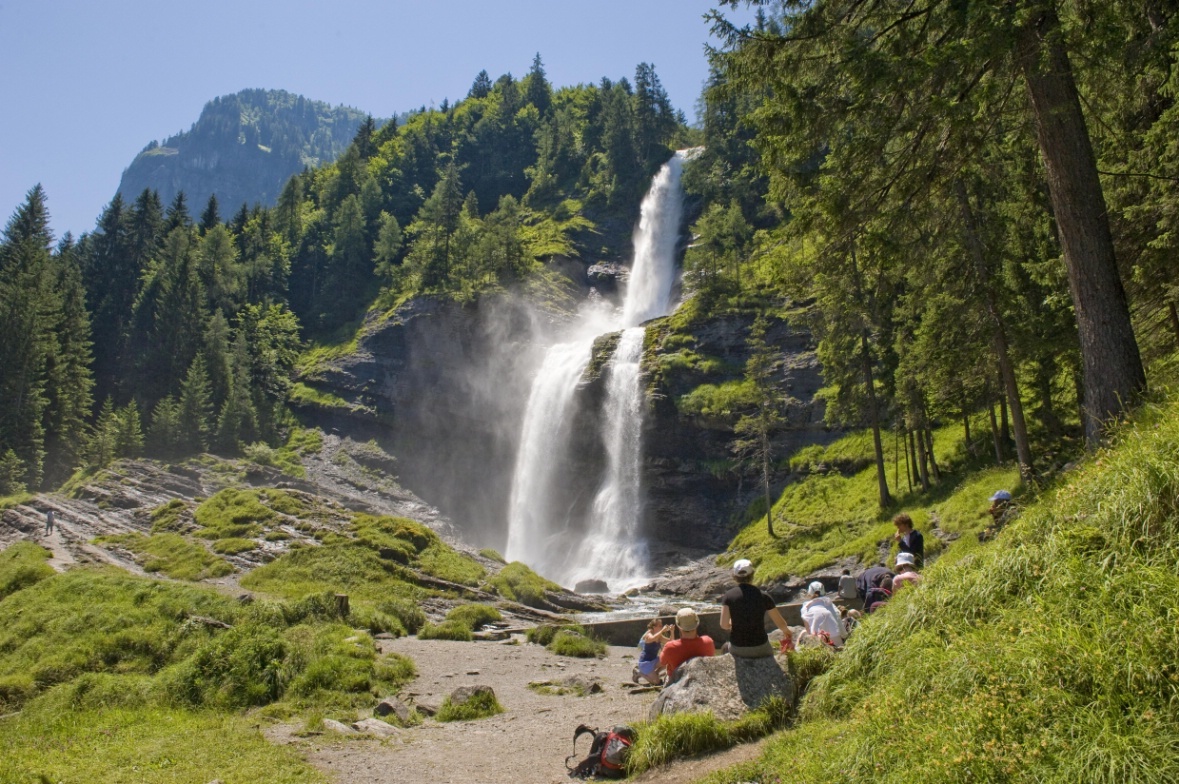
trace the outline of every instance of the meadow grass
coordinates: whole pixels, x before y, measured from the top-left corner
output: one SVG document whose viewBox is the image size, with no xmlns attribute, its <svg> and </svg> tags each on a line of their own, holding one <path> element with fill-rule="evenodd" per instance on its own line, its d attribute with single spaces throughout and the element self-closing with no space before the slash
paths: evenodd
<svg viewBox="0 0 1179 784">
<path fill-rule="evenodd" d="M 445 698 L 435 717 L 437 721 L 443 722 L 476 720 L 489 717 L 504 712 L 503 708 L 492 692 L 478 692 L 462 703 L 457 705 L 452 702 L 449 696 Z"/>
<path fill-rule="evenodd" d="M 47 564 L 52 552 L 32 542 L 19 541 L 0 552 L 0 600 L 9 595 L 53 575 L 55 571 Z"/>
<path fill-rule="evenodd" d="M 328 780 L 290 747 L 276 746 L 265 740 L 255 721 L 238 715 L 209 711 L 191 711 L 159 707 L 92 710 L 27 711 L 16 717 L 0 720 L 0 783 L 13 784 L 28 782 L 70 782 L 74 784 L 137 784 L 148 780 L 156 784 L 187 784 L 210 781 L 264 781 L 276 784 L 320 784 Z"/>
<path fill-rule="evenodd" d="M 474 640 L 471 628 L 463 622 L 455 620 L 445 620 L 438 624 L 426 623 L 418 631 L 417 635 L 419 640 L 445 640 L 470 642 Z"/>
<path fill-rule="evenodd" d="M 1179 403 L 1166 401 L 1144 406 L 1114 440 L 1054 483 L 990 544 L 965 536 L 927 571 L 924 585 L 900 594 L 862 623 L 830 670 L 814 679 L 800 709 L 801 723 L 772 740 L 760 761 L 709 778 L 711 782 L 765 781 L 780 777 L 793 781 L 954 782 L 1171 782 L 1179 777 L 1179 585 Z"/>
<path fill-rule="evenodd" d="M 234 571 L 233 566 L 210 552 L 201 544 L 176 533 L 156 533 L 146 537 L 138 532 L 97 538 L 96 544 L 118 546 L 130 552 L 146 572 L 159 573 L 174 579 L 196 581 L 228 575 Z M 228 539 L 215 542 L 213 547 L 218 553 L 231 554 L 255 548 L 255 544 L 252 540 Z M 240 550 L 222 549 L 223 544 L 243 541 L 248 545 Z"/>
<path fill-rule="evenodd" d="M 607 647 L 605 643 L 586 634 L 566 627 L 557 631 L 550 642 L 545 647 L 554 654 L 581 658 L 600 658 L 605 656 Z"/>
<path fill-rule="evenodd" d="M 515 561 L 505 566 L 500 572 L 487 580 L 487 586 L 495 592 L 506 599 L 530 606 L 542 607 L 546 604 L 545 591 L 560 591 L 560 586 L 540 576 L 523 563 Z"/>
<path fill-rule="evenodd" d="M 477 631 L 483 626 L 489 623 L 501 621 L 503 616 L 495 607 L 481 603 L 471 603 L 452 608 L 446 615 L 447 620 L 463 624 L 472 631 Z"/>
</svg>

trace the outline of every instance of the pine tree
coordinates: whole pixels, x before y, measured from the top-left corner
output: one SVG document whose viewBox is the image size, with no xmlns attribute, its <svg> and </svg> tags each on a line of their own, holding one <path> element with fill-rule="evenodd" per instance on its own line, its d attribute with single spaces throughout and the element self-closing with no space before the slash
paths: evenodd
<svg viewBox="0 0 1179 784">
<path fill-rule="evenodd" d="M 176 456 L 183 448 L 185 438 L 181 421 L 181 408 L 175 397 L 167 396 L 159 401 L 153 411 L 147 439 L 148 448 L 155 454 L 167 457 Z"/>
<path fill-rule="evenodd" d="M 202 235 L 221 223 L 218 201 L 215 193 L 210 195 L 209 199 L 204 210 L 201 215 L 198 227 Z"/>
<path fill-rule="evenodd" d="M 210 394 L 208 375 L 203 356 L 198 354 L 193 361 L 182 384 L 178 401 L 179 413 L 180 445 L 187 451 L 195 452 L 207 449 L 209 444 L 208 437 L 213 412 Z"/>
<path fill-rule="evenodd" d="M 468 93 L 468 98 L 480 99 L 485 98 L 490 94 L 493 87 L 492 82 L 486 70 L 481 70 L 477 75 Z"/>
<path fill-rule="evenodd" d="M 234 344 L 232 364 L 232 377 L 228 395 L 218 417 L 217 430 L 217 442 L 220 448 L 230 452 L 238 452 L 243 444 L 251 441 L 256 437 L 258 416 L 251 397 L 250 359 L 244 331 L 239 333 Z"/>
<path fill-rule="evenodd" d="M 536 107 L 540 115 L 544 116 L 549 112 L 552 102 L 552 89 L 547 79 L 539 51 L 534 57 L 530 71 L 523 81 L 525 86 L 524 95 L 524 100 Z"/>
</svg>

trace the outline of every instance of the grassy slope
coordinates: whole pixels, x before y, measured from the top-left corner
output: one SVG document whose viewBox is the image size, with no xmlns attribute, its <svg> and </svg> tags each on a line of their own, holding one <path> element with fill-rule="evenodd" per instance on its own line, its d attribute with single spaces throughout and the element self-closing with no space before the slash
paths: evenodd
<svg viewBox="0 0 1179 784">
<path fill-rule="evenodd" d="M 1112 445 L 1063 478 L 990 545 L 980 545 L 975 537 L 962 537 L 929 571 L 925 586 L 904 592 L 862 626 L 832 668 L 813 683 L 803 703 L 799 725 L 773 739 L 760 761 L 713 777 L 711 782 L 768 781 L 977 782 L 1169 782 L 1179 780 L 1179 496 L 1179 400 L 1173 399 L 1143 409 Z"/>
<path fill-rule="evenodd" d="M 967 472 L 960 425 L 935 430 L 935 453 L 943 472 L 942 480 L 927 493 L 909 492 L 904 477 L 904 456 L 900 456 L 900 488 L 894 481 L 891 443 L 886 445 L 889 486 L 896 500 L 893 506 L 883 512 L 879 509 L 875 468 L 871 465 L 872 443 L 868 432 L 853 433 L 824 448 L 818 445 L 801 450 L 790 460 L 795 470 L 810 472 L 804 480 L 788 486 L 773 506 L 776 540 L 768 535 L 764 516 L 747 526 L 734 540 L 721 560 L 724 565 L 742 557 L 751 559 L 757 567 L 756 580 L 766 582 L 792 575 L 804 576 L 848 556 L 867 564 L 877 561 L 879 544 L 893 536 L 892 516 L 903 511 L 911 515 L 918 529 L 924 531 L 927 556 L 940 552 L 944 545 L 930 530 L 933 519 L 945 533 L 969 536 L 984 528 L 990 519 L 982 515 L 990 495 L 998 488 L 1016 489 L 1018 474 L 1014 467 L 984 467 Z M 847 476 L 838 467 L 860 466 L 869 464 Z"/>
</svg>

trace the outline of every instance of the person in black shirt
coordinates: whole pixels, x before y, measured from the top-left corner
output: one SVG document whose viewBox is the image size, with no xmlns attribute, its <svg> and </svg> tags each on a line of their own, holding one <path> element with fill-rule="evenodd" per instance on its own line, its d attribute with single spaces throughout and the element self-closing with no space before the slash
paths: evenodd
<svg viewBox="0 0 1179 784">
<path fill-rule="evenodd" d="M 792 649 L 793 641 L 789 627 L 770 596 L 751 584 L 755 568 L 748 559 L 740 559 L 733 565 L 732 573 L 738 584 L 723 595 L 720 622 L 721 628 L 730 632 L 729 653 L 735 657 L 750 658 L 768 657 L 774 654 L 765 629 L 765 618 L 767 614 L 784 636 L 780 647 L 783 652 Z"/>
<path fill-rule="evenodd" d="M 869 590 L 878 587 L 885 577 L 893 577 L 894 573 L 885 566 L 879 565 L 865 570 L 858 575 L 856 579 L 857 590 L 858 594 L 861 599 L 866 599 Z"/>
<path fill-rule="evenodd" d="M 913 554 L 916 560 L 916 565 L 919 569 L 924 564 L 924 546 L 923 535 L 913 527 L 912 519 L 908 514 L 902 513 L 894 517 L 893 522 L 896 527 L 897 531 L 894 535 L 894 540 L 898 542 L 899 552 L 907 552 Z"/>
</svg>

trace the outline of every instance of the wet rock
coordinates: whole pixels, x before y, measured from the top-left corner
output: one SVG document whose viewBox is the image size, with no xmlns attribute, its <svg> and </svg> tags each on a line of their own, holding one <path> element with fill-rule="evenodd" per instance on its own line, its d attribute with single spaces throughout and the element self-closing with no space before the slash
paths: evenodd
<svg viewBox="0 0 1179 784">
<path fill-rule="evenodd" d="M 691 659 L 677 670 L 675 681 L 664 689 L 649 708 L 649 718 L 653 720 L 664 714 L 711 711 L 719 720 L 733 720 L 756 708 L 769 697 L 776 696 L 784 698 L 792 704 L 795 696 L 794 684 L 773 657 L 754 659 L 735 658 L 729 655 Z"/>
<path fill-rule="evenodd" d="M 581 594 L 603 594 L 609 591 L 608 585 L 605 580 L 597 579 L 588 579 L 577 582 L 574 587 L 575 592 Z"/>
</svg>

